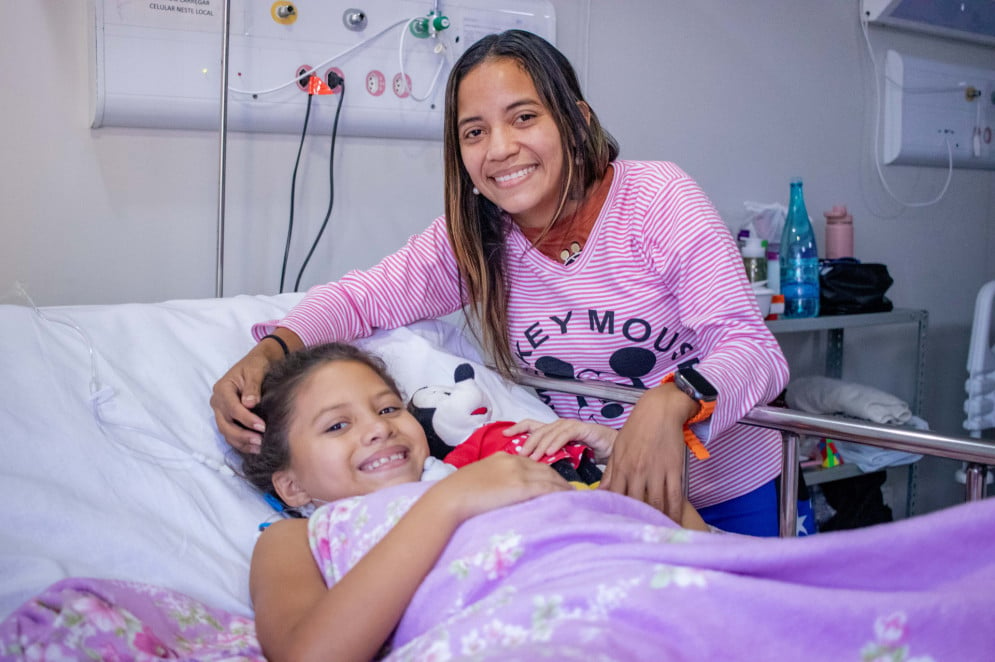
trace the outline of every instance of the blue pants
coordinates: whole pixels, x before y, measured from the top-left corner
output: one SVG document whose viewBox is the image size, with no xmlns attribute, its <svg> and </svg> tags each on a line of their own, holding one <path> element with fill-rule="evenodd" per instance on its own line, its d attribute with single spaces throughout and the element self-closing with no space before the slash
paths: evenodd
<svg viewBox="0 0 995 662">
<path fill-rule="evenodd" d="M 756 536 L 773 537 L 779 536 L 778 505 L 776 478 L 749 493 L 714 505 L 699 509 L 699 513 L 705 522 L 724 531 Z"/>
</svg>

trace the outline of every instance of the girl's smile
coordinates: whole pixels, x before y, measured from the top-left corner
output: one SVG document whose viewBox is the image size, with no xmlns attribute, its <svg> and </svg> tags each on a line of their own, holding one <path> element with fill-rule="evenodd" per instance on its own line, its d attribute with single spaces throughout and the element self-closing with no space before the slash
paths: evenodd
<svg viewBox="0 0 995 662">
<path fill-rule="evenodd" d="M 399 467 L 403 467 L 407 464 L 409 457 L 407 449 L 402 448 L 398 449 L 390 449 L 378 452 L 360 464 L 359 470 L 364 472 L 389 471 Z"/>
</svg>

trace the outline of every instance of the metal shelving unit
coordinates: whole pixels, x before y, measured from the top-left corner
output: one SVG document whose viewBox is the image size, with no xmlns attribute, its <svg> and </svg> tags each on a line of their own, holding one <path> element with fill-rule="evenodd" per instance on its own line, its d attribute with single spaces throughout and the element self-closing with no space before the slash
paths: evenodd
<svg viewBox="0 0 995 662">
<path fill-rule="evenodd" d="M 804 332 L 827 332 L 828 339 L 825 376 L 840 379 L 842 374 L 844 331 L 849 328 L 902 324 L 917 324 L 917 372 L 914 399 L 910 407 L 914 414 L 920 415 L 924 394 L 925 372 L 925 347 L 929 313 L 925 310 L 913 309 L 895 309 L 889 312 L 831 316 L 801 319 L 783 319 L 768 321 L 767 326 L 774 334 Z"/>
<path fill-rule="evenodd" d="M 844 357 L 844 333 L 846 329 L 887 325 L 916 324 L 916 379 L 913 401 L 910 405 L 911 411 L 918 416 L 924 401 L 926 336 L 928 325 L 928 314 L 926 310 L 899 308 L 889 312 L 817 317 L 801 319 L 783 319 L 767 321 L 768 328 L 775 334 L 807 332 L 825 332 L 827 337 L 825 376 L 841 379 Z M 804 472 L 806 483 L 810 486 L 852 477 L 863 473 L 855 464 L 844 464 L 828 469 L 811 469 Z M 907 514 L 913 514 L 915 506 L 917 464 L 908 464 L 908 480 L 906 504 Z"/>
</svg>

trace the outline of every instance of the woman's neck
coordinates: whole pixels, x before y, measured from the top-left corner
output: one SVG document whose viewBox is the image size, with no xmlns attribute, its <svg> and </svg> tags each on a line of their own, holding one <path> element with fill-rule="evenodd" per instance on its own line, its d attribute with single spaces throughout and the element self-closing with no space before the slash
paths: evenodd
<svg viewBox="0 0 995 662">
<path fill-rule="evenodd" d="M 520 226 L 523 233 L 538 250 L 552 259 L 568 264 L 580 255 L 608 195 L 614 171 L 610 164 L 605 174 L 588 188 L 582 200 L 570 202 L 567 207 L 552 224 L 546 227 L 530 227 Z"/>
</svg>

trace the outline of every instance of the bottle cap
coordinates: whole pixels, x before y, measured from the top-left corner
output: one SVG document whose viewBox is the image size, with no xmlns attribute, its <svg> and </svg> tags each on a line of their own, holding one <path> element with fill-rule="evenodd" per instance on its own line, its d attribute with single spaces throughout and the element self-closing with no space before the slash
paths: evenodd
<svg viewBox="0 0 995 662">
<path fill-rule="evenodd" d="M 746 240 L 742 250 L 742 256 L 746 258 L 765 258 L 765 252 L 763 242 L 760 237 L 752 233 Z"/>
<path fill-rule="evenodd" d="M 830 211 L 824 212 L 824 214 L 827 223 L 833 224 L 838 223 L 852 223 L 852 215 L 850 215 L 845 205 L 834 205 Z"/>
</svg>

